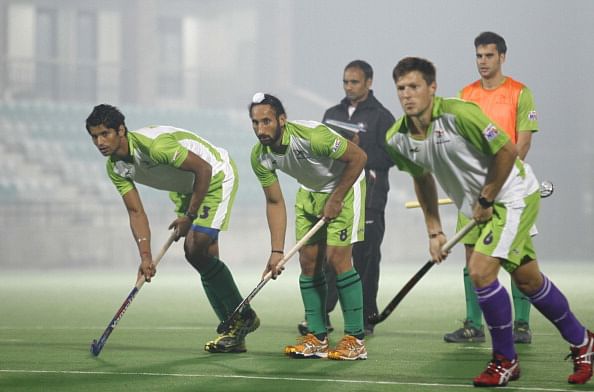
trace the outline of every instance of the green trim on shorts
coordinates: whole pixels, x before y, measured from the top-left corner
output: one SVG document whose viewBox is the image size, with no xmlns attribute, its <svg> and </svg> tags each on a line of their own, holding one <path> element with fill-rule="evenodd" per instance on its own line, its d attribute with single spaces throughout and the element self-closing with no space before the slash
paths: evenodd
<svg viewBox="0 0 594 392">
<path fill-rule="evenodd" d="M 228 228 L 231 214 L 230 213 L 234 204 L 235 199 L 237 194 L 239 183 L 239 174 L 235 163 L 230 157 L 229 159 L 230 165 L 232 169 L 234 178 L 233 181 L 234 181 L 232 190 L 230 195 L 229 200 L 227 207 L 227 212 L 224 218 L 223 222 L 221 226 L 221 230 L 225 230 Z"/>
<path fill-rule="evenodd" d="M 484 227 L 484 224 L 477 224 L 459 241 L 465 245 L 475 246 L 473 245 L 478 241 L 482 227 Z M 456 230 L 458 233 L 464 226 L 470 222 L 470 219 L 459 211 L 458 212 Z"/>
<path fill-rule="evenodd" d="M 312 244 L 319 243 L 323 241 L 328 245 L 333 246 L 348 246 L 356 242 L 364 240 L 365 220 L 365 198 L 366 188 L 365 179 L 361 178 L 346 194 L 344 200 L 344 205 L 339 215 L 334 219 L 324 226 L 325 230 L 318 231 L 306 244 Z M 322 214 L 326 202 L 331 195 L 328 193 L 312 192 L 301 188 L 297 192 L 295 204 L 295 224 L 296 236 L 297 242 L 312 228 L 319 219 Z M 356 230 L 352 230 L 355 226 Z"/>
<path fill-rule="evenodd" d="M 538 191 L 521 200 L 505 204 L 495 202 L 492 219 L 479 227 L 480 235 L 475 243 L 474 250 L 485 255 L 498 258 L 503 268 L 511 273 L 522 264 L 536 259 L 536 252 L 529 232 L 535 223 L 538 214 L 540 202 L 540 195 Z"/>
</svg>

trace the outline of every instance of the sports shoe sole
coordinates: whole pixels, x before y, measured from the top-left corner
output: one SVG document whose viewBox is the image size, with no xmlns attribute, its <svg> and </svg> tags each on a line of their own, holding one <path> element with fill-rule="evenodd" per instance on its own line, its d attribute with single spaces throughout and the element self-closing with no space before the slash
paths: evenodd
<svg viewBox="0 0 594 392">
<path fill-rule="evenodd" d="M 242 353 L 247 352 L 247 351 L 246 347 L 244 342 L 243 344 L 236 346 L 230 347 L 226 347 L 217 345 L 214 341 L 210 341 L 205 344 L 204 349 L 206 351 L 212 353 Z"/>
<path fill-rule="evenodd" d="M 449 338 L 445 336 L 444 337 L 444 341 L 448 343 L 483 343 L 486 341 L 485 337 L 480 337 L 470 338 L 462 340 Z"/>
<path fill-rule="evenodd" d="M 286 354 L 292 358 L 299 359 L 321 359 L 326 358 L 328 357 L 328 353 L 321 352 L 323 353 L 306 354 L 295 352 L 291 352 Z"/>
<path fill-rule="evenodd" d="M 333 352 L 329 352 L 328 355 L 328 359 L 335 360 L 343 360 L 347 361 L 362 360 L 366 360 L 368 357 L 367 353 L 362 353 L 355 357 L 348 357 L 342 356 L 337 353 Z"/>
</svg>

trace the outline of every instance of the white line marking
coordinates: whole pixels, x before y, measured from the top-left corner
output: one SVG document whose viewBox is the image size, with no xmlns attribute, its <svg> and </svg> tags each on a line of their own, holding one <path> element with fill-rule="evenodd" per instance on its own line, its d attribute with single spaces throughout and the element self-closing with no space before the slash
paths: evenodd
<svg viewBox="0 0 594 392">
<path fill-rule="evenodd" d="M 257 376 L 233 375 L 201 374 L 159 373 L 147 372 L 124 372 L 102 371 L 51 370 L 34 370 L 12 369 L 0 369 L 0 373 L 41 374 L 91 375 L 151 376 L 156 377 L 172 377 L 205 378 L 238 379 L 261 380 L 288 381 L 332 383 L 359 384 L 392 385 L 401 385 L 427 387 L 458 388 L 475 388 L 469 384 L 451 384 L 429 383 L 420 383 L 389 381 L 346 380 L 342 379 L 326 379 L 287 377 Z M 562 389 L 531 387 L 516 387 L 509 384 L 514 390 L 554 392 L 574 392 L 574 389 Z"/>
<path fill-rule="evenodd" d="M 0 330 L 70 330 L 101 330 L 105 329 L 105 325 L 103 326 L 82 326 L 78 327 L 64 326 L 28 326 L 23 327 L 11 326 L 0 326 Z M 174 331 L 179 330 L 212 330 L 213 326 L 207 327 L 195 326 L 191 327 L 173 326 L 140 327 L 126 326 L 117 329 L 140 330 L 170 330 Z"/>
<path fill-rule="evenodd" d="M 0 330 L 17 330 L 21 331 L 32 330 L 101 330 L 105 329 L 105 325 L 101 326 L 81 326 L 77 327 L 67 326 L 0 326 Z M 174 331 L 178 330 L 182 331 L 203 330 L 212 330 L 214 326 L 156 326 L 152 327 L 132 326 L 123 326 L 118 323 L 118 330 L 128 329 L 127 330 L 166 330 Z M 390 337 L 401 335 L 419 335 L 442 336 L 441 332 L 422 330 L 398 330 L 397 332 L 391 333 Z M 533 336 L 558 336 L 558 333 L 544 333 L 534 333 Z"/>
</svg>

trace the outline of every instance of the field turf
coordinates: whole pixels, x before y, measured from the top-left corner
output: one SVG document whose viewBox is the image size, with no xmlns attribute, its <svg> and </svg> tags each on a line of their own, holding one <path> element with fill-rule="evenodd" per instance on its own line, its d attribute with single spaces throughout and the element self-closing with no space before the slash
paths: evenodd
<svg viewBox="0 0 594 392">
<path fill-rule="evenodd" d="M 304 316 L 297 284 L 296 263 L 288 265 L 288 270 L 276 281 L 272 281 L 255 297 L 253 304 L 262 321 L 261 327 L 247 338 L 248 352 L 243 354 L 209 354 L 203 350 L 203 343 L 215 337 L 216 319 L 207 304 L 196 274 L 189 269 L 169 269 L 163 265 L 154 281 L 144 286 L 111 336 L 99 358 L 89 354 L 91 340 L 99 337 L 131 289 L 134 272 L 59 271 L 41 272 L 3 272 L 0 277 L 0 391 L 103 391 L 342 391 L 463 391 L 472 389 L 471 379 L 483 369 L 490 356 L 489 344 L 447 344 L 442 341 L 443 334 L 458 327 L 463 316 L 463 293 L 460 263 L 453 260 L 432 269 L 386 321 L 377 326 L 375 336 L 367 339 L 368 361 L 340 362 L 325 360 L 295 360 L 282 355 L 283 346 L 295 341 L 297 324 Z M 568 385 L 566 379 L 573 366 L 563 358 L 570 351 L 551 324 L 532 308 L 533 344 L 518 346 L 522 370 L 522 378 L 504 390 L 533 391 L 594 391 L 594 382 L 581 386 Z M 590 263 L 565 263 L 561 264 L 543 263 L 542 268 L 566 294 L 576 315 L 590 327 L 594 329 L 594 266 Z M 423 263 L 420 259 L 418 264 L 384 265 L 380 287 L 380 308 L 386 304 Z M 242 293 L 247 294 L 258 282 L 261 265 L 251 270 L 234 271 Z M 341 330 L 341 315 L 336 311 L 331 315 L 334 326 Z M 509 278 L 501 272 L 500 280 L 509 287 Z M 341 335 L 335 331 L 330 337 L 334 344 Z"/>
</svg>

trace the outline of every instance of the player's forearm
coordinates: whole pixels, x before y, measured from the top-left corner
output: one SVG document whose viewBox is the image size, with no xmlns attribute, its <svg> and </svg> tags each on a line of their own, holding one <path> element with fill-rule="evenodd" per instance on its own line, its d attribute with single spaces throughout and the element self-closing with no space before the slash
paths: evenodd
<svg viewBox="0 0 594 392">
<path fill-rule="evenodd" d="M 204 167 L 200 170 L 195 172 L 195 177 L 193 191 L 190 201 L 187 208 L 186 212 L 197 215 L 200 207 L 209 188 L 212 174 L 211 168 L 210 166 Z"/>
<path fill-rule="evenodd" d="M 487 174 L 486 180 L 479 196 L 491 201 L 495 200 L 502 187 L 512 170 L 518 156 L 515 146 L 510 141 L 498 151 L 495 155 Z"/>
<path fill-rule="evenodd" d="M 428 173 L 421 176 L 413 178 L 415 191 L 418 200 L 424 215 L 426 226 L 429 234 L 433 234 L 443 232 L 440 219 L 436 184 L 434 178 L 431 174 Z"/>
<path fill-rule="evenodd" d="M 518 133 L 518 137 L 516 147 L 518 153 L 518 157 L 523 161 L 525 160 L 531 146 L 531 136 L 532 132 L 528 131 Z"/>
<path fill-rule="evenodd" d="M 142 210 L 140 211 L 129 211 L 130 227 L 138 248 L 139 254 L 142 258 L 152 258 L 151 249 L 151 235 L 149 222 L 145 212 Z"/>
<path fill-rule="evenodd" d="M 287 221 L 286 214 L 286 207 L 283 201 L 271 202 L 267 200 L 266 211 L 268 224 L 270 232 L 271 244 L 271 250 L 283 251 L 284 250 Z"/>
<path fill-rule="evenodd" d="M 363 171 L 367 161 L 367 156 L 363 150 L 353 145 L 357 149 L 349 151 L 348 157 L 344 161 L 346 165 L 341 177 L 331 196 L 334 200 L 342 202 L 346 194 L 357 180 Z"/>
</svg>

